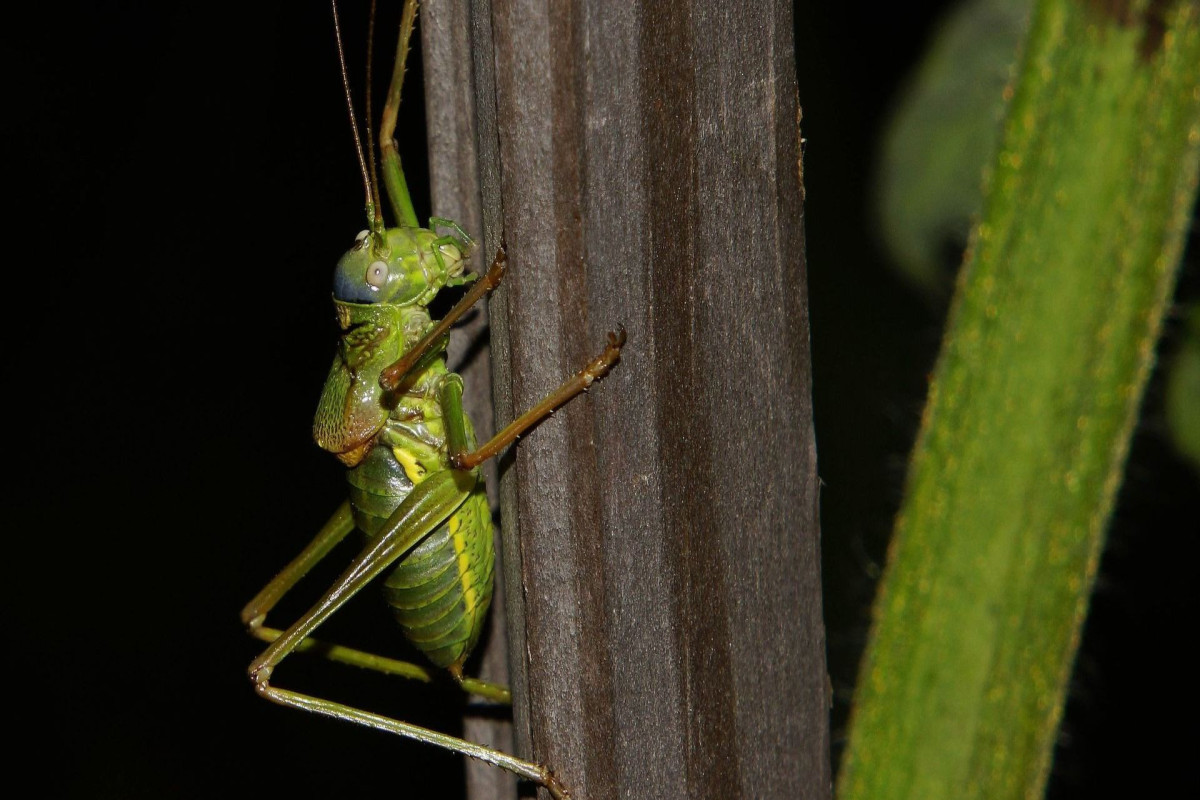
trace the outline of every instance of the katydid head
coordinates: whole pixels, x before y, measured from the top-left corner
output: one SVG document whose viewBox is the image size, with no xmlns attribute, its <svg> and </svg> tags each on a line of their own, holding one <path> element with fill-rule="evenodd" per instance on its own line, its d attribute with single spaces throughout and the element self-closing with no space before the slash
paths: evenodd
<svg viewBox="0 0 1200 800">
<path fill-rule="evenodd" d="M 382 243 L 368 231 L 362 231 L 356 239 L 356 244 L 339 261 L 335 271 L 333 291 L 335 300 L 345 303 L 370 304 L 388 304 L 400 306 L 427 306 L 443 287 L 465 284 L 475 276 L 464 275 L 468 256 L 452 237 L 440 237 L 434 231 L 420 228 L 392 228 L 384 232 Z"/>
</svg>

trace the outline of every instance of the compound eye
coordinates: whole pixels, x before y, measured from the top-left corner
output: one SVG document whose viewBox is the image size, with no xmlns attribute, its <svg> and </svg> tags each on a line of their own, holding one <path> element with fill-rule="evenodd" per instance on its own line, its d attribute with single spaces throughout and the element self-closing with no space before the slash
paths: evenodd
<svg viewBox="0 0 1200 800">
<path fill-rule="evenodd" d="M 382 261 L 376 261 L 369 265 L 366 272 L 365 279 L 367 283 L 377 290 L 384 286 L 387 280 L 389 272 L 387 263 Z"/>
</svg>

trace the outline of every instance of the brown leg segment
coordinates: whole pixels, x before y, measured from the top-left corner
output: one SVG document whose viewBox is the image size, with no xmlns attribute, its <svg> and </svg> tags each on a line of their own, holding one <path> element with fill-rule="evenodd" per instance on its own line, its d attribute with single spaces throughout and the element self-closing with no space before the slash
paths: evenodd
<svg viewBox="0 0 1200 800">
<path fill-rule="evenodd" d="M 486 294 L 494 289 L 502 280 L 506 267 L 506 258 L 503 241 L 487 273 L 474 283 L 469 291 L 434 328 L 400 359 L 385 369 L 381 374 L 380 383 L 384 390 L 388 392 L 395 391 L 405 377 L 433 345 L 440 341 L 454 323 L 468 310 Z"/>
<path fill-rule="evenodd" d="M 526 431 L 577 395 L 587 390 L 594 381 L 603 377 L 619 359 L 621 350 L 626 340 L 626 333 L 623 327 L 615 333 L 609 331 L 607 347 L 601 354 L 586 365 L 582 370 L 566 381 L 541 401 L 507 426 L 482 447 L 471 453 L 450 452 L 451 467 L 461 470 L 468 470 L 497 455 Z"/>
</svg>

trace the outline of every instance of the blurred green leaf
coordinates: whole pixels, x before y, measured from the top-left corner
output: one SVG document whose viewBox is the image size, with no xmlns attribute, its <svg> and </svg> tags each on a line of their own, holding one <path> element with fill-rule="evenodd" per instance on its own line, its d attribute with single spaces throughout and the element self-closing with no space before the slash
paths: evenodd
<svg viewBox="0 0 1200 800">
<path fill-rule="evenodd" d="M 959 5 L 940 25 L 922 62 L 909 80 L 885 132 L 876 179 L 878 212 L 884 241 L 903 274 L 927 295 L 943 298 L 951 287 L 946 268 L 948 258 L 957 267 L 972 220 L 981 207 L 983 170 L 994 153 L 1004 106 L 1003 96 L 1031 6 L 1031 0 L 970 0 Z"/>
</svg>

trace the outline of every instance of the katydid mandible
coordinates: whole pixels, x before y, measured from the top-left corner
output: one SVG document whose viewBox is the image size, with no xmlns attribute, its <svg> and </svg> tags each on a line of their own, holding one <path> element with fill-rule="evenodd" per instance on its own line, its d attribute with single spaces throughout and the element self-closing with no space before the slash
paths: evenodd
<svg viewBox="0 0 1200 800">
<path fill-rule="evenodd" d="M 309 650 L 335 660 L 407 677 L 429 679 L 427 668 L 311 639 L 313 631 L 370 581 L 386 573 L 385 594 L 406 637 L 436 666 L 447 669 L 465 690 L 502 703 L 510 700 L 507 688 L 463 676 L 463 666 L 482 632 L 492 595 L 494 564 L 492 524 L 479 465 L 609 371 L 619 358 L 625 332 L 610 333 L 604 351 L 542 401 L 479 448 L 462 406 L 462 379 L 446 369 L 445 354 L 449 326 L 500 282 L 506 268 L 503 244 L 482 279 L 466 271 L 475 246 L 465 232 L 452 221 L 432 217 L 428 229 L 417 223 L 393 137 L 417 0 L 405 0 L 391 85 L 382 114 L 379 141 L 384 183 L 398 226 L 385 228 L 376 179 L 372 181 L 360 143 L 358 149 L 365 187 L 368 224 L 335 269 L 333 301 L 342 336 L 314 420 L 314 439 L 347 467 L 350 496 L 323 526 L 309 545 L 241 611 L 250 634 L 270 644 L 247 669 L 256 692 L 268 700 L 408 737 L 477 758 L 544 786 L 557 799 L 569 798 L 569 792 L 547 767 L 454 737 L 349 706 L 276 687 L 271 682 L 272 671 L 292 652 Z M 264 626 L 266 615 L 295 584 L 356 527 L 366 534 L 366 546 L 317 603 L 285 631 Z M 427 308 L 441 289 L 474 283 L 443 320 L 433 322 Z M 356 142 L 358 138 L 334 0 L 333 13 L 345 88 Z"/>
</svg>

